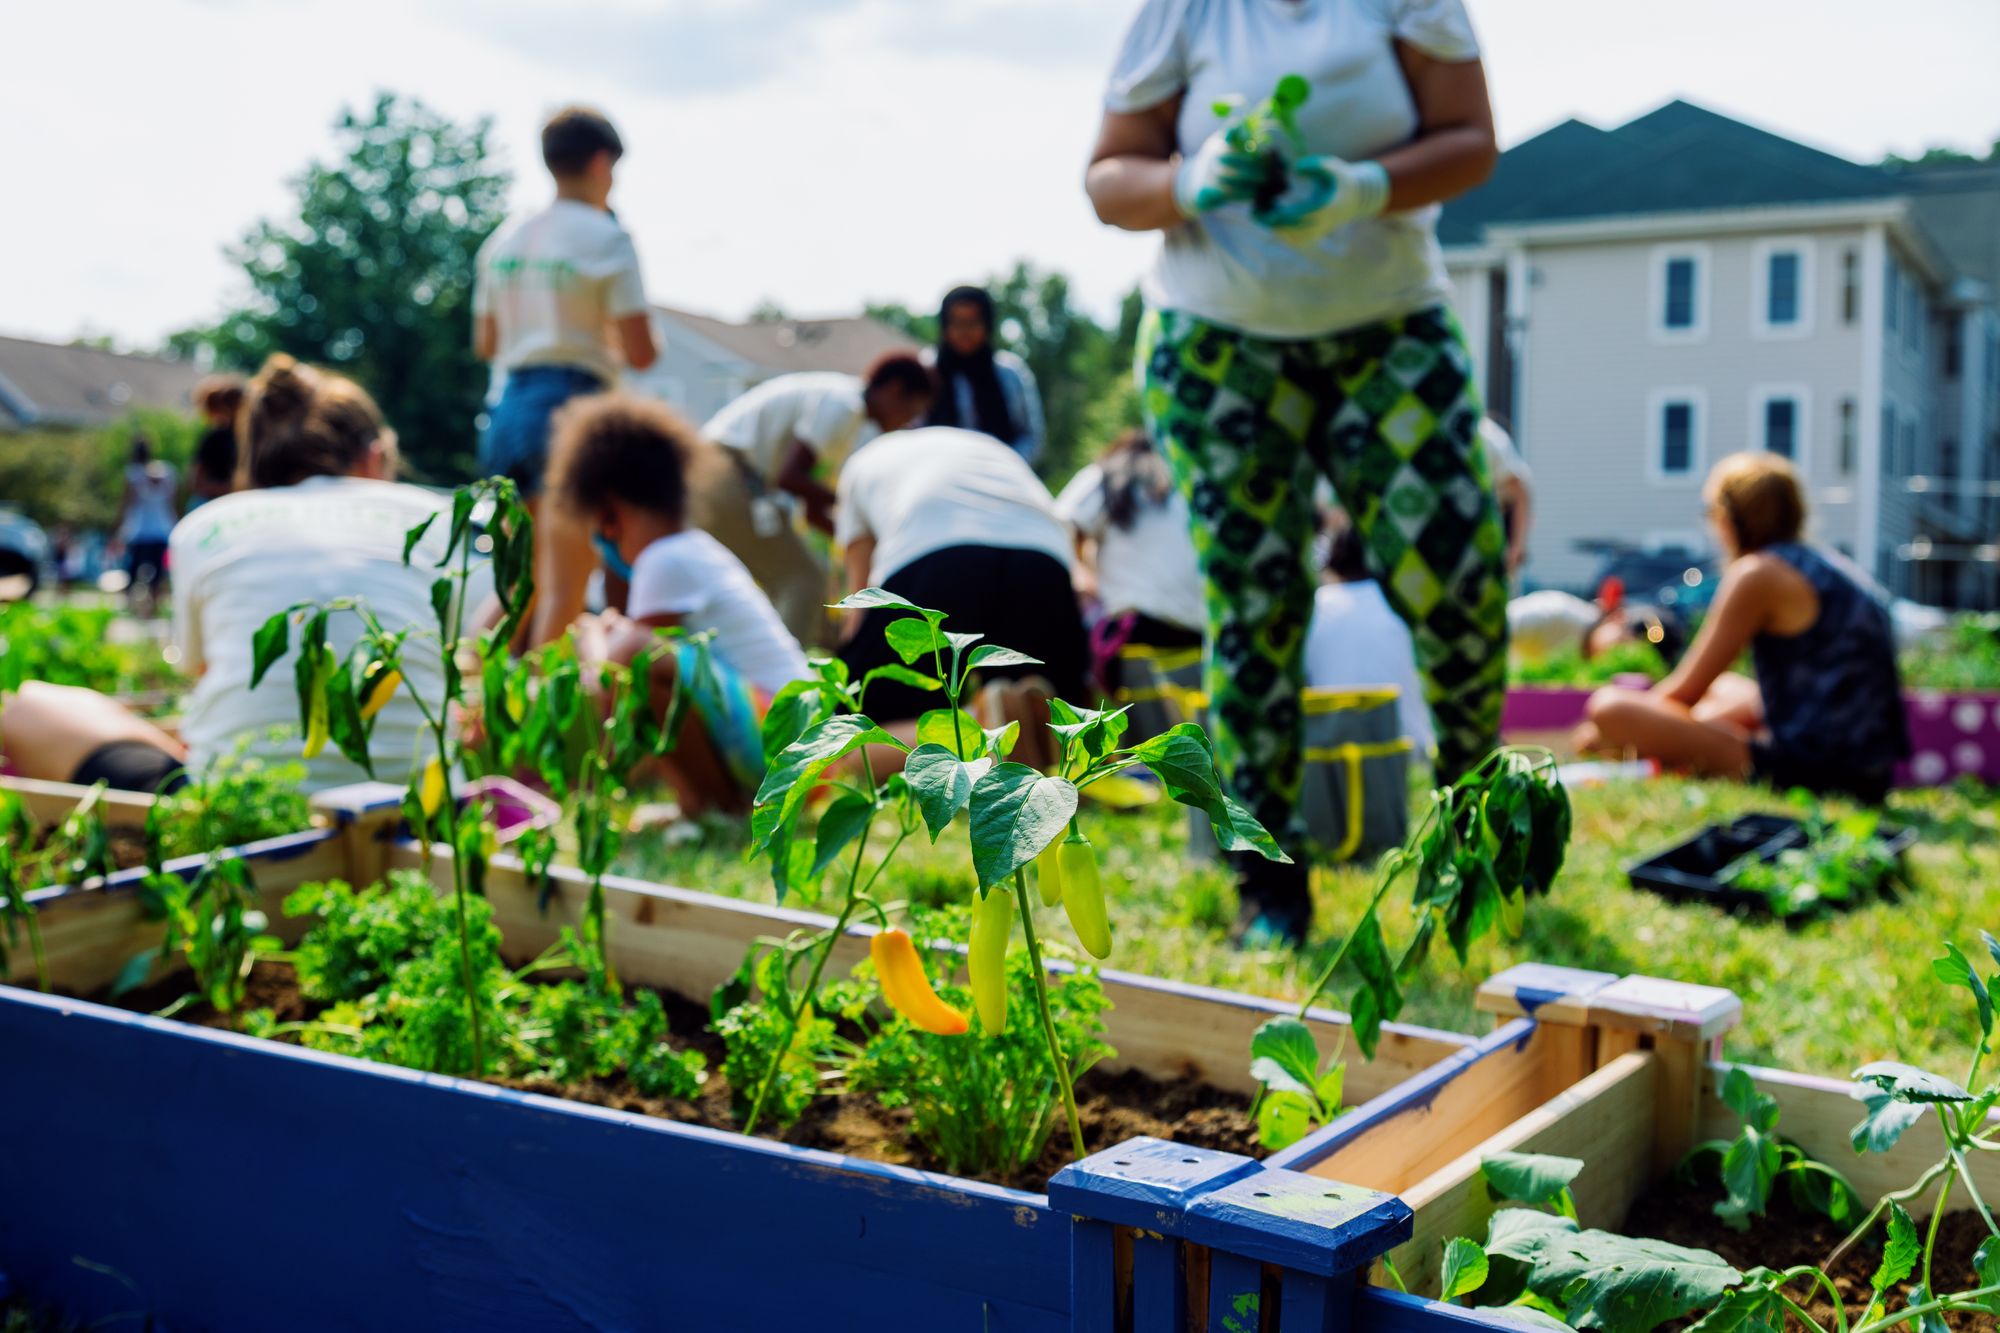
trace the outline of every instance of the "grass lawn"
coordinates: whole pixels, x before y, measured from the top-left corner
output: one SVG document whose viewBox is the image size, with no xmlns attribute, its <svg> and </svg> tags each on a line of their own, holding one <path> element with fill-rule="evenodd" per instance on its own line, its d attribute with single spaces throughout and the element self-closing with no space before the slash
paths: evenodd
<svg viewBox="0 0 2000 1333">
<path fill-rule="evenodd" d="M 1915 890 L 1905 898 L 1794 928 L 1671 903 L 1628 886 L 1621 865 L 1711 820 L 1785 805 L 1774 794 L 1731 784 L 1662 779 L 1592 788 L 1574 794 L 1576 823 L 1567 865 L 1552 896 L 1531 903 L 1522 938 L 1484 940 L 1461 967 L 1441 940 L 1411 992 L 1402 1020 L 1464 1031 L 1485 1029 L 1470 1000 L 1478 982 L 1515 962 L 1534 961 L 1703 982 L 1731 988 L 1745 1001 L 1745 1022 L 1726 1042 L 1732 1058 L 1841 1077 L 1868 1060 L 1892 1056 L 1958 1076 L 1975 1027 L 1968 995 L 1933 981 L 1928 964 L 1948 937 L 1977 959 L 1980 929 L 2000 930 L 2000 804 L 1991 790 L 1968 787 L 1898 794 L 1890 817 L 1920 830 L 1910 861 Z M 1116 936 L 1110 967 L 1277 997 L 1297 998 L 1364 904 L 1370 881 L 1365 867 L 1316 871 L 1314 936 L 1306 952 L 1236 952 L 1223 937 L 1236 905 L 1229 878 L 1220 868 L 1188 861 L 1184 820 L 1178 806 L 1120 815 L 1089 806 L 1087 830 L 1100 849 Z M 766 901 L 774 895 L 760 864 L 745 861 L 742 828 L 718 824 L 698 844 L 671 846 L 660 835 L 635 835 L 628 842 L 621 871 L 684 887 Z M 973 887 L 962 819 L 934 848 L 914 838 L 878 889 L 878 897 L 933 901 L 966 899 Z M 1407 936 L 1409 918 L 1399 892 L 1383 914 L 1392 955 Z M 1057 941 L 1071 938 L 1059 907 L 1047 915 L 1046 929 Z M 1328 1002 L 1339 1007 L 1352 978 L 1337 978 Z"/>
</svg>

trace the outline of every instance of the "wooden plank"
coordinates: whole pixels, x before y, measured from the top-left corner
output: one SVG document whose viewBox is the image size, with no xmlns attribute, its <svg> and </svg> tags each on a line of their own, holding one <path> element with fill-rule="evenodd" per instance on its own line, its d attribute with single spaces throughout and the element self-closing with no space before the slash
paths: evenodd
<svg viewBox="0 0 2000 1333">
<path fill-rule="evenodd" d="M 759 904 L 611 875 L 605 881 L 611 956 L 621 975 L 640 984 L 667 987 L 699 1000 L 735 972 L 753 939 L 801 930 L 820 930 L 832 923 L 822 914 Z M 1106 1016 L 1108 1040 L 1120 1055 L 1108 1068 L 1136 1068 L 1159 1077 L 1191 1076 L 1247 1097 L 1257 1090 L 1248 1073 L 1248 1044 L 1257 1027 L 1274 1015 L 1292 1013 L 1295 1005 L 1107 969 L 1099 975 L 1114 1009 Z M 525 961 L 554 943 L 562 926 L 578 924 L 587 894 L 587 879 L 569 866 L 553 868 L 554 889 L 545 913 L 515 858 L 505 855 L 492 859 L 486 889 L 510 959 Z M 1389 1024 L 1373 1062 L 1354 1061 L 1347 1076 L 1350 1096 L 1372 1099 L 1475 1043 L 1473 1038 Z M 836 946 L 830 966 L 836 976 L 864 958 L 873 927 L 857 924 Z M 1342 1042 L 1348 1033 L 1344 1014 L 1316 1008 L 1308 1020 L 1326 1049 Z M 414 842 L 403 841 L 385 849 L 386 868 L 422 869 L 422 852 Z M 433 851 L 430 877 L 442 890 L 450 887 L 450 852 L 441 846 Z"/>
<path fill-rule="evenodd" d="M 1537 963 L 1515 964 L 1481 984 L 1475 995 L 1475 1008 L 1504 1018 L 1534 1017 L 1546 1024 L 1587 1025 L 1589 997 L 1619 979 L 1618 974 Z"/>
<path fill-rule="evenodd" d="M 1777 1099 L 1779 1110 L 1777 1133 L 1800 1144 L 1809 1155 L 1841 1172 L 1854 1186 L 1865 1208 L 1890 1191 L 1907 1187 L 1943 1155 L 1943 1141 L 1934 1117 L 1920 1120 L 1886 1153 L 1857 1154 L 1850 1143 L 1851 1130 L 1864 1119 L 1865 1108 L 1850 1096 L 1853 1085 L 1845 1081 L 1743 1065 L 1760 1090 Z M 1740 1121 L 1720 1100 L 1720 1084 L 1732 1065 L 1712 1062 L 1703 1071 L 1697 1138 L 1731 1140 L 1740 1132 Z M 1969 1161 L 1982 1196 L 1990 1202 L 2000 1198 L 2000 1154 L 1974 1153 Z M 1935 1190 L 1906 1205 L 1914 1216 L 1927 1216 L 1935 1200 Z M 1988 1121 L 1988 1133 L 2000 1132 L 2000 1114 Z"/>
<path fill-rule="evenodd" d="M 85 1321 L 133 1306 L 128 1290 L 72 1263 L 79 1253 L 127 1278 L 160 1325 L 177 1328 L 400 1329 L 552 1330 L 644 1328 L 874 1330 L 893 1328 L 1067 1333 L 1070 1223 L 1034 1195 L 442 1076 L 381 1066 L 20 991 L 0 993 L 0 1048 L 27 1095 L 0 1098 L 0 1141 L 35 1145 L 0 1162 L 0 1248 L 18 1285 Z M 261 1172 L 311 1204 L 272 1226 L 269 1192 L 247 1186 Z M 213 1280 L 216 1236 L 228 1236 L 231 1280 Z M 104 1188 L 79 1188 L 79 1163 L 90 1182 L 119 1182 L 117 1207 L 106 1208 Z M 228 1143 L 231 1170 L 189 1143 Z M 189 1225 L 188 1200 L 201 1199 L 201 1225 Z M 340 1263 L 302 1263 L 299 1256 L 338 1254 Z"/>
<path fill-rule="evenodd" d="M 0 778 L 0 789 L 17 795 L 38 822 L 44 824 L 59 823 L 91 791 L 87 786 L 17 777 Z M 106 788 L 99 798 L 99 804 L 106 811 L 109 822 L 117 826 L 143 826 L 155 798 L 149 795 Z"/>
<path fill-rule="evenodd" d="M 1462 1236 L 1483 1242 L 1494 1204 L 1481 1176 L 1480 1162 L 1489 1155 L 1512 1150 L 1583 1158 L 1586 1166 L 1572 1187 L 1584 1225 L 1617 1228 L 1645 1183 L 1650 1170 L 1658 1063 L 1652 1053 L 1631 1053 L 1591 1075 L 1400 1193 L 1416 1213 L 1413 1237 L 1390 1254 L 1404 1280 L 1419 1294 L 1435 1294 L 1443 1248 L 1452 1238 Z"/>
<path fill-rule="evenodd" d="M 1518 1320 L 1373 1286 L 1363 1286 L 1356 1291 L 1351 1311 L 1350 1327 L 1358 1333 L 1522 1333 L 1524 1325 Z"/>
<path fill-rule="evenodd" d="M 143 918 L 137 890 L 139 875 L 128 871 L 101 889 L 66 888 L 30 895 L 36 906 L 53 989 L 69 995 L 92 996 L 108 988 L 131 958 L 160 942 L 162 923 Z M 297 886 L 315 880 L 341 877 L 346 873 L 347 855 L 338 831 L 327 829 L 264 840 L 237 850 L 247 861 L 272 933 L 292 944 L 302 932 L 304 923 L 290 920 L 282 912 L 282 900 Z M 32 963 L 24 949 L 10 954 L 9 984 L 33 985 Z M 172 860 L 163 868 L 172 873 L 192 874 L 207 858 L 199 855 Z"/>
<path fill-rule="evenodd" d="M 1353 1114 L 1356 1123 L 1315 1158 L 1287 1163 L 1319 1177 L 1400 1193 L 1554 1097 L 1567 1086 L 1567 1066 L 1550 1057 L 1551 1045 L 1545 1029 L 1526 1019 L 1495 1032 L 1480 1057 L 1441 1081 L 1435 1072 L 1381 1108 L 1367 1107 Z M 1350 1117 L 1343 1117 L 1330 1128 L 1339 1131 Z"/>
<path fill-rule="evenodd" d="M 1653 1053 L 1658 1061 L 1657 1098 L 1651 1166 L 1652 1177 L 1661 1178 L 1670 1173 L 1695 1145 L 1708 1044 L 1659 1036 L 1653 1039 Z"/>
</svg>

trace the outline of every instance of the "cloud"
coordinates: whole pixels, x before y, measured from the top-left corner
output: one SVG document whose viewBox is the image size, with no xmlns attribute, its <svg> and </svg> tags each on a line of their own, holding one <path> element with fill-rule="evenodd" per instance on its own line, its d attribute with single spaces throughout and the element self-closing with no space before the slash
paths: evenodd
<svg viewBox="0 0 2000 1333">
<path fill-rule="evenodd" d="M 898 49 L 924 54 L 940 52 L 1039 69 L 1058 68 L 1106 71 L 1132 13 L 1130 6 L 1085 0 L 1033 0 L 948 4 L 914 0 L 894 0 L 883 27 L 888 43 Z"/>
<path fill-rule="evenodd" d="M 545 66 L 562 69 L 576 78 L 585 93 L 603 81 L 649 95 L 709 94 L 739 90 L 776 79 L 816 54 L 824 28 L 854 9 L 859 0 L 675 0 L 665 4 L 603 4 L 553 7 L 537 0 L 440 0 L 428 7 L 436 18 Z"/>
</svg>

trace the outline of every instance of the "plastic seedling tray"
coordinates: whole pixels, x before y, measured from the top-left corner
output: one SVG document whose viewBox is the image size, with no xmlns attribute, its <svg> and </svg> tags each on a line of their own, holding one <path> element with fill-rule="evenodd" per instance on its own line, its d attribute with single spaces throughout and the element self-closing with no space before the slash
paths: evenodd
<svg viewBox="0 0 2000 1333">
<path fill-rule="evenodd" d="M 1699 902 L 1727 910 L 1741 909 L 1769 913 L 1771 904 L 1762 892 L 1733 887 L 1731 881 L 1740 868 L 1752 861 L 1775 862 L 1783 851 L 1804 846 L 1808 839 L 1802 821 L 1787 816 L 1763 813 L 1740 816 L 1726 823 L 1709 824 L 1690 837 L 1648 857 L 1626 864 L 1629 883 L 1678 902 Z M 1884 823 L 1877 830 L 1897 857 L 1916 840 L 1915 830 Z"/>
</svg>

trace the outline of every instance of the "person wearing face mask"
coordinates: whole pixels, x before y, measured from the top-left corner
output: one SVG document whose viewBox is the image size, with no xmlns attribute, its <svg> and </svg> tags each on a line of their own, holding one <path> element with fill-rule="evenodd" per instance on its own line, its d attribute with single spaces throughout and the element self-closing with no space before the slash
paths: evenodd
<svg viewBox="0 0 2000 1333">
<path fill-rule="evenodd" d="M 726 466 L 699 470 L 691 479 L 690 523 L 709 533 L 740 560 L 766 592 L 791 633 L 804 644 L 823 647 L 831 641 L 827 567 L 802 534 L 796 518 L 823 535 L 833 532 L 834 480 L 846 458 L 877 435 L 899 430 L 921 418 L 933 401 L 933 378 L 914 351 L 892 351 L 879 356 L 863 377 L 831 372 L 801 372 L 768 379 L 725 406 L 702 428 L 702 438 L 716 446 Z"/>
<path fill-rule="evenodd" d="M 1315 590 L 1309 562 L 1316 482 L 1324 475 L 1353 521 L 1388 604 L 1409 626 L 1438 734 L 1438 773 L 1451 782 L 1478 764 L 1497 742 L 1505 673 L 1507 549 L 1492 479 L 1476 437 L 1483 410 L 1434 230 L 1439 204 L 1481 184 L 1499 156 L 1478 46 L 1462 0 L 1146 0 L 1137 10 L 1109 80 L 1085 188 L 1101 221 L 1128 230 L 1162 232 L 1162 248 L 1142 287 L 1148 309 L 1137 347 L 1142 410 L 1188 501 L 1208 605 L 1206 679 L 1215 756 L 1228 789 L 1288 847 L 1302 842 L 1303 651 Z M 1239 857 L 1240 939 L 1299 941 L 1311 917 L 1306 866 Z M 1296 75 L 1306 96 L 1294 109 L 1298 145 L 1254 158 L 1232 141 L 1216 105 L 1258 106 Z"/>
<path fill-rule="evenodd" d="M 1013 448 L 1024 460 L 1033 465 L 1042 450 L 1046 433 L 1043 407 L 1033 375 L 1021 357 L 994 345 L 995 309 L 991 295 L 981 287 L 963 286 L 952 289 L 940 304 L 938 344 L 925 352 L 938 377 L 939 392 L 925 424 L 958 427 L 988 434 Z"/>
<path fill-rule="evenodd" d="M 555 419 L 550 471 L 552 497 L 573 521 L 588 526 L 605 567 L 630 585 L 625 610 L 583 617 L 573 625 L 578 656 L 586 663 L 607 660 L 628 664 L 660 642 L 654 631 L 671 626 L 712 635 L 706 659 L 688 646 L 656 661 L 653 669 L 655 698 L 663 709 L 676 682 L 690 689 L 691 708 L 666 768 L 684 814 L 745 812 L 764 774 L 760 724 L 773 696 L 788 683 L 811 675 L 804 653 L 744 564 L 709 533 L 687 523 L 690 481 L 703 459 L 716 466 L 693 428 L 672 409 L 654 400 L 618 394 L 584 396 L 564 408 Z"/>
</svg>

